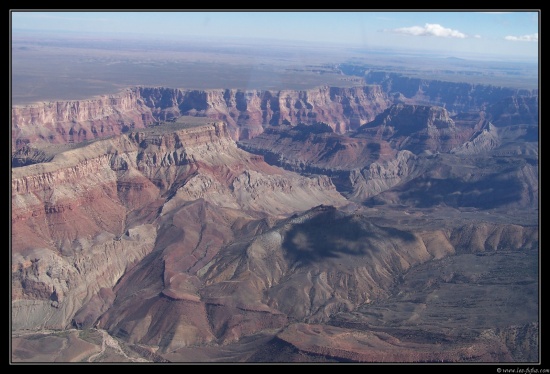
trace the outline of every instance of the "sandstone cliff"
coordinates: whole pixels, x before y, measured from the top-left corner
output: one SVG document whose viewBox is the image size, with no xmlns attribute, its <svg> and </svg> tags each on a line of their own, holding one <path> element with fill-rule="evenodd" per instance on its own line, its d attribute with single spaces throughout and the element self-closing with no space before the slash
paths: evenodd
<svg viewBox="0 0 550 374">
<path fill-rule="evenodd" d="M 159 215 L 172 214 L 188 202 L 206 198 L 219 208 L 249 211 L 253 214 L 284 215 L 323 203 L 340 204 L 346 203 L 327 177 L 307 178 L 275 168 L 237 148 L 224 123 L 212 122 L 201 125 L 185 126 L 171 130 L 152 128 L 111 139 L 101 140 L 57 154 L 50 162 L 15 168 L 12 173 L 13 287 L 13 328 L 65 328 L 80 309 L 93 299 L 96 305 L 81 312 L 75 323 L 94 320 L 109 304 L 108 298 L 97 296 L 101 289 L 113 287 L 120 277 L 154 248 L 158 227 L 155 223 Z M 260 194 L 266 198 L 257 199 Z"/>
<path fill-rule="evenodd" d="M 538 122 L 538 92 L 497 87 L 446 82 L 405 77 L 395 73 L 369 72 L 366 77 L 369 84 L 363 87 L 345 88 L 321 86 L 315 89 L 299 91 L 292 90 L 268 91 L 228 89 L 197 90 L 157 87 L 137 87 L 124 90 L 119 95 L 103 96 L 87 100 L 43 103 L 12 108 L 12 152 L 26 144 L 49 143 L 57 144 L 79 142 L 123 133 L 135 128 L 142 128 L 159 121 L 169 120 L 183 115 L 202 116 L 225 121 L 234 140 L 249 139 L 261 133 L 266 125 L 272 125 L 325 122 L 338 133 L 345 133 L 373 120 L 393 103 L 420 104 L 443 107 L 452 115 L 462 112 L 476 112 L 487 110 L 489 117 L 497 127 L 512 124 L 534 124 Z"/>
<path fill-rule="evenodd" d="M 250 139 L 263 131 L 263 125 L 272 125 L 323 122 L 328 123 L 336 131 L 342 133 L 356 128 L 370 120 L 389 105 L 388 97 L 381 92 L 379 86 L 369 86 L 352 88 L 324 87 L 303 91 L 284 90 L 280 91 L 266 91 L 225 89 L 201 91 L 190 91 L 162 88 L 139 88 L 140 96 L 144 98 L 146 105 L 151 108 L 155 116 L 162 119 L 176 117 L 180 115 L 199 115 L 226 121 L 229 125 L 232 136 L 236 139 Z"/>
<path fill-rule="evenodd" d="M 205 117 L 225 121 L 233 139 L 249 139 L 263 132 L 263 126 L 287 123 L 311 123 L 319 121 L 328 123 L 332 128 L 341 133 L 354 129 L 371 120 L 389 105 L 390 101 L 377 85 L 352 88 L 324 87 L 304 91 L 266 91 L 226 89 L 217 89 L 201 91 L 158 87 L 138 87 L 125 90 L 118 95 L 106 96 L 88 100 L 44 103 L 12 108 L 12 152 L 26 145 L 45 143 L 75 143 L 119 134 L 148 126 L 156 122 L 170 120 L 184 115 Z"/>
<path fill-rule="evenodd" d="M 130 128 L 142 128 L 153 122 L 150 109 L 142 104 L 139 94 L 136 90 L 128 89 L 117 95 L 103 96 L 87 100 L 51 102 L 12 108 L 12 151 L 26 144 L 43 143 L 52 143 L 56 144 L 73 143 L 120 134 Z"/>
</svg>

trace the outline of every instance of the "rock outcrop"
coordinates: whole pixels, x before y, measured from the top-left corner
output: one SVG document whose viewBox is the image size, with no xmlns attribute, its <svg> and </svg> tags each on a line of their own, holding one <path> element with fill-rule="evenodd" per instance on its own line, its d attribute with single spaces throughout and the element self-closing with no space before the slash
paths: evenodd
<svg viewBox="0 0 550 374">
<path fill-rule="evenodd" d="M 330 127 L 322 123 L 307 125 L 269 127 L 260 135 L 252 139 L 239 141 L 239 145 L 247 151 L 262 155 L 269 163 L 306 174 L 321 174 L 329 176 L 335 185 L 347 198 L 359 203 L 396 187 L 397 189 L 368 202 L 372 205 L 373 201 L 424 207 L 443 203 L 452 206 L 468 206 L 497 207 L 511 204 L 515 206 L 534 206 L 538 200 L 536 146 L 538 141 L 537 126 L 533 124 L 513 125 L 498 127 L 486 119 L 486 113 L 464 113 L 453 117 L 442 107 L 402 104 L 396 104 L 387 109 L 373 120 L 350 134 L 338 134 L 333 132 Z M 520 156 L 516 163 L 505 160 L 495 161 L 492 156 Z M 448 153 L 467 158 L 459 161 L 458 157 L 439 156 Z M 517 107 L 513 106 L 510 110 L 515 114 Z M 531 121 L 528 117 L 523 117 L 527 123 Z M 495 181 L 509 181 L 504 184 Z M 506 163 L 510 168 L 502 167 Z"/>
<path fill-rule="evenodd" d="M 16 357 L 23 361 L 41 358 L 49 349 L 36 349 L 42 356 L 32 357 L 32 347 L 54 341 L 60 352 L 54 357 L 96 361 L 117 357 L 133 361 L 146 357 L 159 361 L 201 357 L 250 361 L 445 362 L 538 361 L 538 225 L 538 93 L 485 86 L 418 80 L 397 75 L 368 73 L 367 78 L 378 84 L 353 88 L 322 87 L 301 91 L 269 91 L 226 89 L 198 90 L 139 86 L 117 94 L 88 100 L 40 104 L 12 109 L 11 237 L 12 253 L 12 331 L 78 328 L 61 338 L 17 337 Z"/>
<path fill-rule="evenodd" d="M 108 298 L 96 296 L 101 289 L 110 288 L 136 263 L 153 250 L 157 244 L 158 217 L 177 211 L 188 202 L 205 199 L 221 209 L 250 212 L 253 217 L 267 215 L 285 215 L 321 204 L 345 204 L 344 200 L 327 177 L 307 178 L 270 166 L 261 159 L 237 148 L 223 122 L 211 122 L 202 125 L 172 129 L 151 128 L 110 139 L 102 140 L 55 155 L 50 162 L 15 168 L 12 174 L 12 188 L 13 316 L 13 328 L 65 328 L 80 309 L 93 299 L 100 304 L 95 309 L 102 312 L 109 304 Z M 94 308 L 88 308 L 75 323 L 81 324 L 92 319 Z"/>
<path fill-rule="evenodd" d="M 138 87 L 125 90 L 118 95 L 104 96 L 88 100 L 44 103 L 12 108 L 12 151 L 31 144 L 53 144 L 76 143 L 116 135 L 151 125 L 159 121 L 171 120 L 183 115 L 205 117 L 225 121 L 233 139 L 249 139 L 263 132 L 263 126 L 271 125 L 323 122 L 328 123 L 336 131 L 342 133 L 354 129 L 371 120 L 389 105 L 390 101 L 377 85 L 353 88 L 324 87 L 303 91 L 263 91 L 230 89 L 192 90 L 158 87 Z"/>
<path fill-rule="evenodd" d="M 184 115 L 199 115 L 226 121 L 234 139 L 249 139 L 261 133 L 264 125 L 273 125 L 324 122 L 329 124 L 337 132 L 342 133 L 355 129 L 372 119 L 389 105 L 389 100 L 380 90 L 379 86 L 369 86 L 352 88 L 324 87 L 303 91 L 290 90 L 276 91 L 237 90 L 233 89 L 217 90 L 191 91 L 163 88 L 139 88 L 140 95 L 157 118 L 166 119 Z"/>
<path fill-rule="evenodd" d="M 451 125 L 446 111 L 434 112 L 433 106 L 442 106 L 452 114 L 462 112 L 487 110 L 495 125 L 500 126 L 512 124 L 533 124 L 538 122 L 538 95 L 534 92 L 513 90 L 505 88 L 414 79 L 386 73 L 369 73 L 370 84 L 362 87 L 344 88 L 323 86 L 315 89 L 300 91 L 287 90 L 275 91 L 242 90 L 234 89 L 191 90 L 159 87 L 137 87 L 124 90 L 119 95 L 103 96 L 87 100 L 43 103 L 12 108 L 12 153 L 25 145 L 41 143 L 52 144 L 73 143 L 116 135 L 182 116 L 202 116 L 227 122 L 232 139 L 249 139 L 261 134 L 266 125 L 327 123 L 335 132 L 342 134 L 355 129 L 373 120 L 393 103 L 428 104 L 433 116 L 432 124 L 442 132 L 453 131 L 452 126 L 446 126 L 449 130 L 443 130 L 444 124 Z M 441 136 L 454 136 L 446 133 Z"/>
<path fill-rule="evenodd" d="M 471 126 L 457 127 L 447 111 L 441 107 L 401 104 L 395 104 L 376 117 L 376 119 L 361 127 L 355 136 L 364 136 L 376 140 L 384 140 L 390 143 L 393 149 L 408 150 L 416 154 L 426 151 L 435 152 L 446 152 L 468 140 L 477 128 Z"/>
<path fill-rule="evenodd" d="M 128 88 L 117 95 L 103 96 L 87 100 L 50 102 L 12 108 L 12 151 L 18 149 L 24 145 L 40 143 L 55 144 L 74 143 L 121 134 L 131 128 L 142 128 L 154 122 L 150 109 L 143 104 L 138 91 Z"/>
<path fill-rule="evenodd" d="M 523 156 L 504 158 L 482 156 L 460 157 L 455 155 L 441 154 L 426 158 L 422 167 L 418 166 L 417 172 L 398 185 L 390 189 L 368 199 L 364 202 L 370 206 L 389 204 L 400 204 L 422 208 L 430 208 L 446 206 L 457 207 L 466 207 L 484 210 L 486 209 L 535 208 L 539 202 L 538 179 L 538 164 L 534 156 Z"/>
<path fill-rule="evenodd" d="M 403 102 L 445 107 L 453 115 L 463 112 L 477 112 L 483 110 L 488 106 L 511 97 L 523 96 L 530 97 L 538 97 L 538 90 L 517 89 L 490 85 L 451 82 L 410 77 L 397 73 L 391 73 L 380 71 L 362 71 L 354 71 L 354 73 L 364 74 L 366 83 L 380 85 L 384 93 Z"/>
</svg>

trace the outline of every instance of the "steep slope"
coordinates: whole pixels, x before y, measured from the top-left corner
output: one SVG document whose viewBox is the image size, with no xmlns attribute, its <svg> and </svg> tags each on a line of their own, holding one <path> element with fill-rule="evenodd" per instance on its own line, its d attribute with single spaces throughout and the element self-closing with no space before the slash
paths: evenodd
<svg viewBox="0 0 550 374">
<path fill-rule="evenodd" d="M 163 88 L 139 88 L 139 93 L 147 106 L 151 108 L 156 118 L 165 119 L 186 115 L 199 115 L 226 121 L 234 139 L 249 139 L 261 133 L 264 125 L 270 125 L 322 122 L 328 123 L 337 132 L 343 133 L 371 120 L 382 110 L 389 106 L 389 100 L 377 86 L 369 86 L 353 88 L 323 87 L 304 91 L 285 90 L 281 91 L 262 91 L 250 90 L 244 91 L 232 89 L 218 90 L 191 91 Z"/>
<path fill-rule="evenodd" d="M 239 146 L 248 151 L 264 156 L 269 163 L 306 174 L 321 174 L 329 176 L 338 189 L 349 199 L 359 203 L 365 202 L 370 206 L 379 202 L 420 207 L 436 206 L 441 203 L 456 207 L 494 208 L 507 206 L 532 207 L 538 205 L 538 124 L 511 125 L 498 127 L 485 118 L 487 113 L 464 113 L 451 118 L 445 108 L 419 105 L 395 104 L 353 133 L 347 134 L 334 134 L 327 125 L 320 123 L 306 125 L 269 127 L 260 135 L 253 139 L 240 141 Z M 515 118 L 516 106 L 511 106 L 511 115 Z M 531 123 L 531 118 L 527 115 L 524 120 Z M 454 157 L 443 156 L 450 152 Z"/>
<path fill-rule="evenodd" d="M 373 225 L 360 217 L 349 216 L 329 206 L 320 206 L 309 211 L 270 225 L 263 223 L 256 232 L 234 237 L 228 229 L 215 236 L 220 243 L 206 242 L 205 237 L 208 227 L 185 227 L 177 223 L 197 209 L 207 215 L 206 222 L 213 222 L 218 231 L 231 225 L 220 223 L 229 218 L 217 216 L 206 203 L 194 203 L 178 210 L 170 220 L 182 233 L 177 242 L 157 244 L 158 249 L 120 281 L 115 290 L 117 297 L 115 304 L 100 320 L 100 324 L 113 334 L 132 343 L 160 345 L 163 353 L 191 345 L 211 343 L 225 344 L 265 329 L 282 328 L 291 320 L 324 322 L 337 311 L 352 310 L 358 305 L 385 296 L 395 277 L 412 265 L 432 258 L 421 239 L 411 234 Z M 196 255 L 188 260 L 185 251 L 191 250 L 208 254 L 206 258 Z M 222 241 L 226 244 L 215 253 Z M 185 245 L 186 240 L 193 240 L 193 244 Z M 195 232 L 200 232 L 198 244 Z"/>
<path fill-rule="evenodd" d="M 226 125 L 220 122 L 198 124 L 185 123 L 166 128 L 156 127 L 106 140 L 102 140 L 58 154 L 49 162 L 13 169 L 12 178 L 13 328 L 65 328 L 77 311 L 104 288 L 111 288 L 124 273 L 158 245 L 159 217 L 179 209 L 188 202 L 206 198 L 217 207 L 237 210 L 242 217 L 290 214 L 323 203 L 340 205 L 346 202 L 326 177 L 308 178 L 270 166 L 257 157 L 238 149 L 229 136 Z M 106 298 L 99 296 L 101 304 Z M 266 198 L 256 199 L 260 194 Z"/>
<path fill-rule="evenodd" d="M 538 90 L 515 89 L 506 87 L 478 84 L 451 82 L 410 77 L 402 74 L 379 71 L 363 71 L 359 74 L 363 74 L 367 83 L 381 86 L 382 91 L 404 103 L 429 105 L 430 106 L 443 106 L 454 115 L 463 112 L 478 112 L 493 104 L 511 97 L 521 96 L 532 97 L 538 97 Z"/>
<path fill-rule="evenodd" d="M 116 95 L 102 96 L 88 100 L 42 103 L 12 108 L 12 152 L 25 145 L 41 143 L 73 143 L 116 135 L 133 129 L 146 127 L 159 121 L 170 120 L 184 115 L 202 116 L 225 121 L 234 140 L 250 139 L 263 132 L 265 126 L 272 125 L 325 122 L 337 133 L 345 133 L 372 121 L 393 103 L 406 104 L 428 103 L 432 106 L 444 106 L 452 113 L 486 111 L 496 126 L 514 124 L 533 124 L 538 122 L 538 96 L 534 93 L 487 86 L 475 86 L 455 83 L 432 81 L 418 81 L 386 74 L 383 79 L 372 73 L 374 85 L 353 88 L 325 87 L 303 91 L 268 91 L 225 89 L 201 91 L 159 87 L 138 87 L 127 89 Z M 445 123 L 447 114 L 443 113 L 441 118 L 435 118 L 435 125 Z M 395 94 L 395 89 L 407 96 L 405 101 Z M 457 91 L 457 97 L 447 97 L 448 93 Z M 428 100 L 424 99 L 422 95 L 428 95 Z M 456 102 L 457 98 L 466 102 Z"/>
<path fill-rule="evenodd" d="M 440 107 L 402 104 L 395 104 L 376 117 L 376 119 L 361 127 L 355 136 L 366 136 L 370 139 L 384 140 L 390 143 L 392 148 L 403 150 L 408 150 L 416 154 L 426 151 L 435 152 L 446 152 L 468 140 L 475 131 L 475 127 L 469 126 L 457 127 L 455 123 L 450 117 L 446 109 Z"/>
<path fill-rule="evenodd" d="M 407 228 L 395 221 L 373 223 L 372 217 L 358 211 L 348 213 L 330 206 L 321 206 L 279 221 L 250 220 L 237 235 L 232 221 L 236 215 L 227 210 L 217 211 L 206 202 L 197 200 L 164 217 L 164 234 L 160 234 L 154 251 L 121 280 L 114 290 L 117 296 L 112 308 L 99 318 L 99 325 L 126 343 L 159 347 L 156 353 L 172 361 L 187 357 L 189 349 L 221 347 L 261 333 L 276 335 L 275 339 L 247 349 L 250 361 L 299 361 L 299 357 L 279 350 L 282 344 L 315 358 L 354 361 L 512 361 L 518 357 L 534 357 L 536 346 L 512 354 L 510 340 L 502 331 L 511 331 L 518 326 L 532 325 L 525 339 L 533 342 L 537 337 L 537 304 L 535 299 L 538 234 L 536 226 L 522 226 L 503 224 L 484 224 L 480 221 L 463 224 L 461 220 L 441 222 L 433 219 L 421 229 Z M 527 307 L 511 315 L 501 312 L 496 320 L 476 317 L 486 305 L 513 309 L 522 302 Z M 437 308 L 443 308 L 451 323 L 440 331 L 429 324 L 445 322 L 435 317 Z M 469 291 L 471 287 L 477 300 L 471 310 L 458 308 Z M 521 264 L 521 272 L 508 279 L 506 269 Z M 509 305 L 502 302 L 520 293 L 522 298 Z M 426 331 L 414 329 L 415 322 L 426 323 Z M 439 349 L 433 350 L 433 338 L 441 342 Z M 426 282 L 423 293 L 418 293 L 419 282 Z M 478 283 L 490 285 L 482 292 L 477 287 Z M 391 315 L 368 322 L 380 313 Z M 474 328 L 475 334 L 465 334 Z"/>
<path fill-rule="evenodd" d="M 538 179 L 539 181 L 538 156 L 522 155 L 507 157 L 492 157 L 485 155 L 468 157 L 445 154 L 441 154 L 427 159 L 422 172 L 402 183 L 377 195 L 366 200 L 365 204 L 372 206 L 380 204 L 398 204 L 423 208 L 432 208 L 440 206 L 467 207 L 484 210 L 489 209 L 509 209 L 513 208 L 534 209 L 538 207 L 539 200 Z"/>
<path fill-rule="evenodd" d="M 138 87 L 108 98 L 12 108 L 12 335 L 17 348 L 12 354 L 17 361 L 34 361 L 48 357 L 78 361 L 205 361 L 292 362 L 296 361 L 409 362 L 536 362 L 539 357 L 538 287 L 539 121 L 537 94 L 500 88 L 403 79 L 394 75 L 382 77 L 379 85 L 346 89 L 327 87 L 304 91 L 196 90 Z M 24 336 L 27 329 L 43 333 Z"/>
<path fill-rule="evenodd" d="M 243 140 L 238 143 L 240 147 L 250 152 L 261 155 L 271 164 L 308 175 L 313 174 L 328 175 L 335 185 L 347 198 L 358 202 L 387 189 L 397 184 L 416 168 L 414 161 L 418 158 L 409 151 L 397 151 L 386 141 L 375 141 L 366 137 L 353 137 L 334 133 L 326 124 L 320 123 L 309 125 L 269 127 L 260 135 L 250 140 Z"/>
<path fill-rule="evenodd" d="M 73 143 L 120 134 L 132 128 L 142 128 L 154 122 L 150 109 L 143 104 L 138 91 L 134 89 L 125 89 L 119 95 L 102 96 L 87 100 L 51 102 L 17 107 L 12 108 L 11 134 L 12 144 L 12 152 L 27 144 L 51 143 L 56 144 Z"/>
<path fill-rule="evenodd" d="M 127 89 L 116 95 L 103 96 L 87 100 L 42 103 L 12 108 L 12 153 L 25 145 L 76 143 L 116 135 L 164 121 L 170 121 L 181 116 L 193 116 L 206 117 L 226 122 L 232 139 L 249 139 L 261 133 L 266 125 L 309 123 L 320 121 L 327 123 L 336 131 L 341 133 L 354 129 L 371 120 L 389 105 L 390 101 L 378 86 L 344 88 L 323 86 L 316 89 L 301 91 L 286 90 L 276 91 L 239 90 L 235 89 L 190 90 L 159 87 L 136 87 Z"/>
<path fill-rule="evenodd" d="M 501 127 L 506 126 L 523 124 L 526 125 L 538 125 L 539 121 L 539 101 L 538 96 L 512 96 L 503 99 L 487 107 L 488 118 L 497 126 Z"/>
<path fill-rule="evenodd" d="M 363 167 L 366 163 L 381 160 L 390 160 L 394 158 L 397 152 L 390 148 L 389 144 L 383 141 L 375 143 L 366 138 L 352 137 L 335 133 L 330 126 L 322 122 L 317 122 L 310 125 L 301 123 L 295 126 L 271 126 L 266 128 L 264 132 L 253 139 L 239 141 L 238 145 L 249 152 L 262 154 L 267 162 L 281 166 L 286 169 L 313 173 L 317 170 L 329 169 L 334 171 L 351 169 Z"/>
</svg>

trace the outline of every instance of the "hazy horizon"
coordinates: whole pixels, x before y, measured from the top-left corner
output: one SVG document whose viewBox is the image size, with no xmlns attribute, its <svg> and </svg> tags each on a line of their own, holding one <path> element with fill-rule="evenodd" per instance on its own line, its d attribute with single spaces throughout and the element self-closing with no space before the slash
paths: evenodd
<svg viewBox="0 0 550 374">
<path fill-rule="evenodd" d="M 228 11 L 224 12 L 172 11 L 139 11 L 102 12 L 90 11 L 64 12 L 11 10 L 11 38 L 28 36 L 32 34 L 42 37 L 63 36 L 91 38 L 132 39 L 176 41 L 186 39 L 259 41 L 263 40 L 296 45 L 306 43 L 324 44 L 328 47 L 356 48 L 368 51 L 385 50 L 399 50 L 405 53 L 435 53 L 462 58 L 504 61 L 538 61 L 540 48 L 538 39 L 539 11 L 512 11 L 500 12 L 459 11 L 437 12 L 413 11 L 293 11 Z"/>
</svg>

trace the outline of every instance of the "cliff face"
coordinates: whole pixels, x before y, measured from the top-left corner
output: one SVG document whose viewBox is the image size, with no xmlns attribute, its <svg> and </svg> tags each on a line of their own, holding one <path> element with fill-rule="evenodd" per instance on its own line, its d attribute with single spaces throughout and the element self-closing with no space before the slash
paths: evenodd
<svg viewBox="0 0 550 374">
<path fill-rule="evenodd" d="M 401 150 L 408 150 L 416 154 L 426 151 L 437 152 L 448 152 L 453 148 L 466 142 L 472 135 L 477 130 L 475 126 L 468 125 L 464 126 L 456 126 L 455 122 L 451 119 L 448 112 L 445 108 L 434 106 L 395 104 L 377 116 L 375 120 L 361 127 L 355 136 L 365 136 L 370 139 L 385 140 L 394 148 Z"/>
<path fill-rule="evenodd" d="M 172 200 L 176 197 L 193 200 L 211 195 L 212 199 L 225 206 L 236 208 L 255 206 L 258 210 L 271 212 L 269 203 L 260 201 L 255 202 L 245 194 L 258 194 L 257 189 L 272 187 L 284 194 L 285 198 L 301 191 L 299 186 L 325 189 L 318 201 L 314 198 L 305 204 L 310 206 L 325 202 L 326 193 L 332 194 L 333 202 L 341 198 L 326 177 L 307 179 L 266 164 L 261 157 L 251 155 L 237 148 L 224 123 L 213 122 L 206 125 L 171 131 L 153 128 L 139 132 L 131 132 L 124 136 L 100 141 L 57 154 L 50 162 L 12 169 L 12 223 L 46 219 L 45 226 L 50 216 L 62 215 L 65 221 L 71 221 L 71 216 L 86 212 L 87 222 L 76 234 L 92 234 L 105 231 L 120 235 L 121 225 L 127 204 L 136 207 L 148 203 L 167 192 Z M 296 207 L 276 203 L 272 208 L 284 213 L 290 213 L 301 208 L 299 202 Z M 14 250 L 27 249 L 22 237 L 21 247 L 15 244 Z M 109 212 L 109 216 L 101 216 L 100 212 Z M 48 230 L 44 227 L 44 234 L 49 235 Z M 70 235 L 69 242 L 77 238 Z"/>
<path fill-rule="evenodd" d="M 408 77 L 402 75 L 397 73 L 390 73 L 378 71 L 369 71 L 365 76 L 366 83 L 380 85 L 383 92 L 393 97 L 394 96 L 399 99 L 399 94 L 402 95 L 400 100 L 408 102 L 412 101 L 429 105 L 444 106 L 447 110 L 453 114 L 461 112 L 479 111 L 485 109 L 487 105 L 491 105 L 507 98 L 515 96 L 528 96 L 526 97 L 538 96 L 537 90 L 523 90 L 487 85 L 449 82 Z"/>
<path fill-rule="evenodd" d="M 182 115 L 199 115 L 226 121 L 230 126 L 230 130 L 234 139 L 250 139 L 263 131 L 262 125 L 272 125 L 323 122 L 328 124 L 337 132 L 342 133 L 356 128 L 370 120 L 389 105 L 389 100 L 378 86 L 370 86 L 351 88 L 324 87 L 305 91 L 284 90 L 280 91 L 244 91 L 231 89 L 200 91 L 186 91 L 162 88 L 140 88 L 140 93 L 146 105 L 152 108 L 153 113 L 159 118 L 164 119 Z"/>
<path fill-rule="evenodd" d="M 128 89 L 117 95 L 99 97 L 94 99 L 74 101 L 52 102 L 12 108 L 12 151 L 26 144 L 37 143 L 51 143 L 55 144 L 72 143 L 78 143 L 82 141 L 120 134 L 132 127 L 143 128 L 153 121 L 150 110 L 142 103 L 138 92 Z"/>
<path fill-rule="evenodd" d="M 448 152 L 457 148 L 457 153 L 464 152 L 462 148 L 472 152 L 492 148 L 488 145 L 483 147 L 478 144 L 489 140 L 482 141 L 484 131 L 477 131 L 484 123 L 475 119 L 461 120 L 457 125 L 444 108 L 418 105 L 396 104 L 387 109 L 372 121 L 362 126 L 350 136 L 335 133 L 321 123 L 309 125 L 269 127 L 262 134 L 250 140 L 240 141 L 239 144 L 244 150 L 263 155 L 268 162 L 294 171 L 327 175 L 332 179 L 334 184 L 350 198 L 358 202 L 387 190 L 400 183 L 413 177 L 411 173 L 415 170 L 421 174 L 423 160 L 415 156 L 432 152 Z M 471 144 L 463 144 L 473 137 L 479 139 Z M 499 145 L 497 134 L 493 147 Z"/>
<path fill-rule="evenodd" d="M 321 89 L 302 92 L 290 91 L 280 91 L 279 96 L 279 105 L 281 115 L 277 124 L 281 124 L 286 120 L 293 124 L 302 123 L 311 124 L 316 121 L 329 124 L 337 133 L 342 133 L 356 129 L 361 125 L 373 119 L 375 115 L 386 108 L 390 102 L 378 85 L 352 88 L 321 87 Z"/>
<path fill-rule="evenodd" d="M 240 141 L 239 145 L 247 151 L 263 155 L 269 163 L 302 173 L 323 174 L 329 176 L 337 188 L 356 203 L 370 199 L 369 204 L 404 203 L 409 206 L 427 207 L 442 204 L 459 207 L 495 208 L 501 206 L 534 207 L 538 201 L 537 153 L 533 148 L 538 140 L 535 125 L 520 125 L 497 127 L 483 119 L 483 114 L 462 116 L 456 116 L 456 123 L 444 108 L 418 105 L 396 104 L 386 110 L 373 121 L 360 127 L 352 136 L 333 133 L 322 124 L 268 128 L 260 135 L 250 140 Z M 513 161 L 507 158 L 496 160 L 493 156 L 519 157 Z"/>
<path fill-rule="evenodd" d="M 327 177 L 307 178 L 269 166 L 259 157 L 251 155 L 237 148 L 224 123 L 212 122 L 203 125 L 171 130 L 151 128 L 104 140 L 57 154 L 50 162 L 15 168 L 12 174 L 13 325 L 14 329 L 29 328 L 65 328 L 74 320 L 75 325 L 90 325 L 110 304 L 113 298 L 97 294 L 104 288 L 111 289 L 123 275 L 157 246 L 172 237 L 173 232 L 164 233 L 165 239 L 157 238 L 157 230 L 163 226 L 159 216 L 175 214 L 192 201 L 208 199 L 214 210 L 248 211 L 237 215 L 244 222 L 258 216 L 287 214 L 321 204 L 344 204 L 344 200 Z M 223 220 L 212 233 L 203 228 L 201 238 L 207 243 L 208 258 L 216 253 L 215 241 L 220 229 L 229 223 Z M 201 224 L 205 218 L 194 216 L 193 220 Z"/>
<path fill-rule="evenodd" d="M 305 91 L 267 91 L 224 89 L 216 89 L 203 91 L 168 88 L 156 88 L 140 87 L 126 90 L 119 95 L 108 96 L 89 100 L 46 103 L 12 109 L 12 152 L 26 144 L 47 143 L 59 144 L 73 143 L 120 134 L 135 129 L 143 128 L 157 121 L 165 121 L 184 115 L 205 117 L 225 121 L 233 139 L 249 139 L 263 132 L 264 125 L 277 125 L 285 123 L 297 124 L 301 122 L 309 124 L 319 121 L 327 123 L 338 132 L 345 132 L 354 129 L 371 120 L 389 105 L 390 101 L 378 86 L 370 86 L 351 88 L 325 87 Z"/>
<path fill-rule="evenodd" d="M 538 179 L 538 164 L 536 158 L 532 156 L 504 157 L 470 156 L 466 157 L 446 154 L 441 154 L 423 159 L 423 164 L 415 164 L 416 172 L 398 185 L 375 196 L 368 200 L 367 204 L 401 204 L 423 208 L 431 208 L 444 206 L 459 207 L 473 207 L 477 209 L 493 209 L 498 208 L 509 209 L 513 207 L 520 208 L 535 209 L 539 202 Z"/>
<path fill-rule="evenodd" d="M 374 139 L 363 137 L 351 137 L 334 133 L 329 127 L 323 124 L 271 127 L 267 128 L 262 134 L 250 140 L 240 141 L 239 146 L 250 152 L 262 155 L 267 162 L 294 171 L 311 174 L 320 174 L 329 176 L 339 191 L 345 192 L 347 197 L 355 201 L 359 201 L 392 187 L 408 176 L 414 165 L 415 157 L 410 151 L 399 151 L 391 148 L 390 143 L 383 140 Z"/>
<path fill-rule="evenodd" d="M 487 111 L 494 124 L 498 126 L 513 124 L 538 124 L 538 92 L 491 86 L 445 82 L 405 77 L 395 73 L 369 72 L 366 76 L 368 86 L 349 88 L 329 87 L 325 86 L 310 90 L 298 91 L 293 90 L 271 91 L 220 89 L 198 91 L 158 87 L 138 87 L 126 90 L 117 95 L 106 96 L 88 100 L 45 103 L 12 108 L 12 152 L 27 144 L 40 143 L 72 143 L 120 134 L 133 129 L 143 128 L 157 121 L 169 120 L 183 115 L 202 116 L 225 121 L 234 140 L 250 139 L 261 133 L 266 125 L 273 125 L 323 122 L 328 124 L 338 133 L 345 133 L 373 120 L 393 103 L 404 104 L 426 104 L 443 107 L 450 113 Z"/>
<path fill-rule="evenodd" d="M 237 357 L 261 361 L 265 357 L 250 339 L 262 335 L 268 360 L 292 360 L 407 361 L 504 361 L 537 359 L 537 270 L 538 226 L 534 223 L 538 205 L 538 97 L 514 96 L 488 103 L 500 95 L 465 100 L 459 89 L 456 105 L 478 111 L 453 115 L 443 107 L 413 102 L 447 100 L 434 82 L 424 82 L 420 91 L 413 87 L 387 99 L 392 88 L 376 86 L 348 89 L 323 87 L 305 91 L 188 90 L 138 87 L 117 96 L 12 109 L 12 190 L 12 329 L 102 329 L 127 344 L 163 358 L 178 358 L 198 352 L 221 360 L 229 358 L 227 347 L 247 340 Z"/>
<path fill-rule="evenodd" d="M 511 96 L 503 99 L 487 107 L 487 111 L 488 117 L 496 126 L 500 127 L 523 124 L 524 125 L 538 125 L 539 121 L 539 103 L 538 96 Z"/>
</svg>

